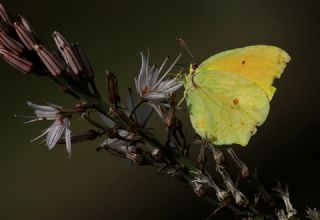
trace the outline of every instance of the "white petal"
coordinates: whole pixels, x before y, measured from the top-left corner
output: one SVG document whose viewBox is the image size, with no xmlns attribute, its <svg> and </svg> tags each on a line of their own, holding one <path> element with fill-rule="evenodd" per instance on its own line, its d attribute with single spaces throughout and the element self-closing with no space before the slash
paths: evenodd
<svg viewBox="0 0 320 220">
<path fill-rule="evenodd" d="M 61 137 L 66 127 L 66 125 L 58 120 L 56 120 L 49 129 L 49 131 L 46 139 L 46 143 L 49 149 L 52 149 L 54 147 Z"/>
<path fill-rule="evenodd" d="M 40 118 L 44 118 L 48 120 L 55 120 L 61 117 L 59 113 L 56 111 L 49 111 L 35 110 L 35 115 Z"/>
<path fill-rule="evenodd" d="M 62 109 L 62 107 L 47 101 L 45 101 L 45 103 L 54 108 L 58 110 L 61 109 Z"/>
<path fill-rule="evenodd" d="M 65 136 L 66 148 L 69 158 L 71 157 L 71 137 L 70 122 L 68 119 L 63 119 L 66 121 L 64 122 L 67 126 L 66 125 Z"/>
<path fill-rule="evenodd" d="M 137 82 L 139 90 L 141 91 L 144 90 L 145 86 L 146 86 L 145 81 L 147 69 L 147 61 L 143 54 L 144 53 L 141 53 L 141 57 L 142 61 L 141 67 Z"/>
<path fill-rule="evenodd" d="M 120 129 L 122 130 L 119 130 L 118 132 L 121 137 L 125 137 L 125 138 L 131 135 L 128 131 L 124 130 Z"/>
<path fill-rule="evenodd" d="M 142 77 L 142 81 L 144 82 L 144 87 L 147 86 L 148 88 L 148 80 L 149 66 L 149 51 L 147 54 L 146 64 L 144 65 L 146 65 L 145 68 L 145 75 L 143 79 Z"/>
<path fill-rule="evenodd" d="M 150 100 L 160 100 L 166 98 L 166 94 L 162 93 L 154 92 L 151 92 L 147 93 L 143 95 L 143 99 Z"/>
<path fill-rule="evenodd" d="M 49 106 L 39 105 L 35 104 L 29 101 L 27 101 L 27 104 L 31 107 L 36 110 L 49 111 L 57 111 L 57 109 L 52 107 L 53 106 Z"/>
<path fill-rule="evenodd" d="M 135 79 L 135 83 L 136 89 L 137 92 L 140 97 L 142 96 L 142 91 L 140 87 L 140 85 L 139 78 L 137 79 Z"/>
<path fill-rule="evenodd" d="M 155 64 L 153 64 L 147 73 L 146 82 L 146 84 L 148 88 L 152 87 L 151 80 L 153 76 L 157 71 L 157 68 Z"/>
<path fill-rule="evenodd" d="M 170 87 L 165 88 L 159 91 L 159 92 L 168 93 L 166 94 L 172 93 L 177 90 L 183 86 L 182 84 L 177 84 L 173 85 Z"/>
</svg>

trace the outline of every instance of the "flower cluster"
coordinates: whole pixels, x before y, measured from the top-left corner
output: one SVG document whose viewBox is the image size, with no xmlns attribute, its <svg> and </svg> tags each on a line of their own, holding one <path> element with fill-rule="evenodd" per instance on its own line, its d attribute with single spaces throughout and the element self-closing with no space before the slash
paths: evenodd
<svg viewBox="0 0 320 220">
<path fill-rule="evenodd" d="M 45 76 L 54 76 L 62 89 L 74 94 L 74 88 L 79 89 L 88 94 L 92 94 L 90 87 L 93 91 L 94 95 L 99 96 L 99 95 L 94 82 L 94 72 L 85 54 L 81 48 L 77 43 L 69 43 L 63 35 L 56 31 L 52 34 L 57 47 L 59 51 L 50 52 L 42 43 L 41 45 L 36 33 L 26 18 L 19 16 L 17 21 L 13 21 L 7 13 L 4 7 L 0 3 L 0 15 L 1 19 L 0 26 L 0 55 L 11 65 L 22 72 L 28 74 L 35 74 Z M 66 80 L 70 83 L 66 86 L 62 81 Z"/>
<path fill-rule="evenodd" d="M 70 120 L 68 116 L 62 113 L 62 107 L 55 105 L 51 104 L 47 106 L 41 105 L 37 105 L 28 101 L 27 103 L 30 107 L 34 109 L 35 116 L 32 120 L 25 122 L 28 123 L 41 120 L 52 120 L 54 121 L 52 125 L 44 131 L 41 135 L 31 141 L 36 140 L 46 135 L 45 142 L 49 149 L 50 150 L 56 145 L 61 138 L 64 133 L 64 137 L 66 145 L 66 149 L 70 157 L 71 155 L 71 139 Z"/>
</svg>

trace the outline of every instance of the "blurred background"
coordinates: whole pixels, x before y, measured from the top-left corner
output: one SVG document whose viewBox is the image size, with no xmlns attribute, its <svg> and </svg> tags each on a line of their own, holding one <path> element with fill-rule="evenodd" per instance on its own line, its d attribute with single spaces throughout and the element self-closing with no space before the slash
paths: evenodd
<svg viewBox="0 0 320 220">
<path fill-rule="evenodd" d="M 61 0 L 50 1 L 36 0 L 7 0 L 1 1 L 12 15 L 21 14 L 29 19 L 39 36 L 48 48 L 54 49 L 51 33 L 55 30 L 61 31 L 70 41 L 78 41 L 86 52 L 95 70 L 98 87 L 104 92 L 105 86 L 104 71 L 108 69 L 116 73 L 120 80 L 120 89 L 124 98 L 128 87 L 133 86 L 133 76 L 140 68 L 139 51 L 151 50 L 151 60 L 159 62 L 167 55 L 174 57 L 183 50 L 176 45 L 175 37 L 181 37 L 186 40 L 197 59 L 201 61 L 220 51 L 255 44 L 268 44 L 278 46 L 287 51 L 293 57 L 281 79 L 276 82 L 278 89 L 271 103 L 271 111 L 267 121 L 258 131 L 246 148 L 235 146 L 235 150 L 251 169 L 257 168 L 262 182 L 271 190 L 277 179 L 289 185 L 293 205 L 302 213 L 306 206 L 320 208 L 319 149 L 319 87 L 320 80 L 319 61 L 320 57 L 318 5 L 316 1 L 278 0 L 243 0 L 171 1 L 167 0 L 137 1 L 124 0 L 120 1 L 94 0 L 87 1 Z M 169 177 L 156 177 L 154 168 L 130 167 L 128 162 L 103 152 L 95 153 L 95 148 L 102 139 L 94 142 L 74 145 L 72 158 L 68 159 L 64 146 L 59 146 L 50 151 L 42 144 L 28 142 L 49 125 L 45 122 L 23 125 L 24 119 L 14 118 L 14 114 L 32 115 L 32 111 L 25 104 L 26 99 L 41 104 L 45 99 L 63 106 L 74 106 L 74 100 L 63 95 L 51 81 L 31 76 L 24 76 L 1 60 L 0 65 L 1 78 L 0 83 L 1 114 L 0 181 L 0 219 L 120 219 L 205 219 L 213 210 L 212 206 L 198 198 L 186 184 L 180 183 Z M 74 132 L 81 131 L 83 124 L 76 117 L 71 125 Z M 162 125 L 159 121 L 153 123 L 161 134 Z M 187 64 L 191 61 L 185 53 L 182 61 Z M 222 215 L 216 219 L 233 219 Z"/>
</svg>

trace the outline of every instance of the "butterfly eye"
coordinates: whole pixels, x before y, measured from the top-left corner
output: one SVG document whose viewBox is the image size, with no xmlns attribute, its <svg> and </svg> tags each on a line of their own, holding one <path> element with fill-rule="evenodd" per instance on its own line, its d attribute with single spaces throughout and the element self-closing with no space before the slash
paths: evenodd
<svg viewBox="0 0 320 220">
<path fill-rule="evenodd" d="M 193 63 L 195 64 L 192 64 L 192 69 L 195 70 L 198 68 L 198 64 L 197 63 Z"/>
</svg>

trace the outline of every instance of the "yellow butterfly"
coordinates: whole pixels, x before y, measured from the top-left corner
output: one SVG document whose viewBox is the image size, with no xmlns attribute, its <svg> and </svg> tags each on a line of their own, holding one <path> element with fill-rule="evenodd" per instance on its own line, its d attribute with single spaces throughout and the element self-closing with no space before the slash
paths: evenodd
<svg viewBox="0 0 320 220">
<path fill-rule="evenodd" d="M 205 61 L 198 66 L 194 65 L 190 68 L 190 72 L 184 79 L 185 95 L 192 125 L 198 134 L 202 137 L 209 140 L 216 145 L 222 145 L 239 144 L 243 146 L 247 145 L 251 136 L 256 132 L 256 126 L 260 125 L 265 121 L 269 111 L 269 103 L 276 89 L 272 85 L 274 78 L 279 78 L 287 64 L 290 60 L 290 56 L 283 50 L 277 47 L 264 45 L 256 45 L 230 50 L 216 54 Z"/>
</svg>

